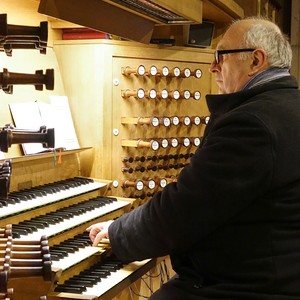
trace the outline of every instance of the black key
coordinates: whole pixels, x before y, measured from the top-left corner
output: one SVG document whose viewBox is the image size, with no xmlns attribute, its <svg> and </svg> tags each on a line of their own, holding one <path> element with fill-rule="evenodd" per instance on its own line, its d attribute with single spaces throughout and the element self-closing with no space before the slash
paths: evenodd
<svg viewBox="0 0 300 300">
<path fill-rule="evenodd" d="M 74 278 L 73 277 L 69 279 L 64 282 L 64 284 L 69 285 L 69 284 L 72 285 L 88 287 L 92 287 L 94 285 L 92 281 L 91 280 L 76 278 Z"/>
<path fill-rule="evenodd" d="M 84 291 L 86 291 L 86 288 L 85 287 L 73 286 L 69 286 L 60 285 L 56 286 L 54 291 L 57 292 L 64 292 L 80 294 Z"/>
</svg>

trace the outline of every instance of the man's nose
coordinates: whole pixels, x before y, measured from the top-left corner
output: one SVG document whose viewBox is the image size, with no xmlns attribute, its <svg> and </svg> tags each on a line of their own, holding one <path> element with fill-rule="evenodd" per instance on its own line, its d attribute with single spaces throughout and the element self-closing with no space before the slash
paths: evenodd
<svg viewBox="0 0 300 300">
<path fill-rule="evenodd" d="M 209 71 L 209 72 L 214 73 L 220 72 L 220 68 L 219 64 L 217 64 L 215 60 L 210 64 Z"/>
</svg>

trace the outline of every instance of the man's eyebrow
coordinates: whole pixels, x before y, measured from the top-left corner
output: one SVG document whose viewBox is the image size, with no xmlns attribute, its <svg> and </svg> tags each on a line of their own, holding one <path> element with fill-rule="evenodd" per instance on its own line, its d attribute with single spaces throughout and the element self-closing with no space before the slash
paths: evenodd
<svg viewBox="0 0 300 300">
<path fill-rule="evenodd" d="M 221 46 L 217 46 L 216 49 L 217 50 L 224 50 L 224 48 L 221 44 Z"/>
</svg>

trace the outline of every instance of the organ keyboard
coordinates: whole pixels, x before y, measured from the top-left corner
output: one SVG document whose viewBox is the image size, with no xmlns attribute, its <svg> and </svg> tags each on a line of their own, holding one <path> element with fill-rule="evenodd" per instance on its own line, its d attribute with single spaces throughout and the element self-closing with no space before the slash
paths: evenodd
<svg viewBox="0 0 300 300">
<path fill-rule="evenodd" d="M 107 300 L 111 299 L 117 295 L 120 291 L 129 286 L 155 266 L 157 263 L 157 259 L 149 259 L 138 262 L 133 262 L 128 264 L 124 264 L 113 257 L 108 257 L 99 261 L 90 267 L 67 279 L 63 283 L 56 286 L 53 292 L 48 293 L 47 300 L 77 299 L 88 300 L 86 299 L 93 300 L 98 299 Z"/>
<path fill-rule="evenodd" d="M 13 237 L 25 240 L 33 240 L 39 237 L 43 234 L 50 238 L 66 231 L 74 227 L 79 227 L 82 223 L 86 228 L 86 223 L 90 221 L 94 222 L 99 221 L 99 218 L 118 209 L 128 205 L 128 201 L 117 200 L 116 198 L 102 197 L 97 197 L 56 210 L 43 215 L 37 216 L 31 219 L 13 225 Z"/>
<path fill-rule="evenodd" d="M 28 190 L 24 190 L 20 192 L 13 192 L 9 195 L 7 199 L 0 199 L 1 214 L 1 218 L 16 214 L 25 211 L 59 201 L 78 195 L 97 190 L 100 188 L 105 186 L 105 184 L 101 182 L 98 182 L 88 178 L 78 177 L 64 180 L 58 182 L 43 186 L 39 186 Z"/>
</svg>

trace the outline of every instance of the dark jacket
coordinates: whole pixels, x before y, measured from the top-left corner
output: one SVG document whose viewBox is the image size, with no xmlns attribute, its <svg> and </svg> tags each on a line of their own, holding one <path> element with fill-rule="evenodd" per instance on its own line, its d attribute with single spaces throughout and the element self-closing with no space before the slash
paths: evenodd
<svg viewBox="0 0 300 300">
<path fill-rule="evenodd" d="M 300 299 L 300 92 L 294 77 L 285 77 L 248 90 L 226 95 L 207 95 L 207 103 L 212 116 L 207 126 L 202 144 L 192 158 L 190 164 L 183 169 L 178 178 L 178 182 L 170 184 L 154 196 L 152 200 L 116 220 L 109 228 L 109 236 L 113 251 L 121 260 L 130 261 L 170 254 L 174 270 L 182 277 L 202 285 L 200 293 L 208 299 L 223 299 L 222 295 L 228 299 L 277 299 Z"/>
</svg>

